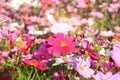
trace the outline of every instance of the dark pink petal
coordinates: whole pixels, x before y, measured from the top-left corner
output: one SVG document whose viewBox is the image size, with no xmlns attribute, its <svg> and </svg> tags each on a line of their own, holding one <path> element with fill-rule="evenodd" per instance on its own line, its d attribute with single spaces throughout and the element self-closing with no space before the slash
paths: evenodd
<svg viewBox="0 0 120 80">
<path fill-rule="evenodd" d="M 47 49 L 53 54 L 57 56 L 61 56 L 61 49 L 58 47 L 51 47 Z"/>
<path fill-rule="evenodd" d="M 30 66 L 30 61 L 27 59 L 25 59 L 21 62 L 24 64 L 28 66 Z"/>
<path fill-rule="evenodd" d="M 89 53 L 90 57 L 94 60 L 97 60 L 99 58 L 98 54 L 94 53 L 95 52 L 91 52 Z"/>
<path fill-rule="evenodd" d="M 35 67 L 36 66 L 38 65 L 38 61 L 34 59 L 30 61 L 30 65 Z"/>
<path fill-rule="evenodd" d="M 54 43 L 57 41 L 56 40 L 54 37 L 50 37 L 48 40 L 48 44 L 51 45 L 56 45 L 58 43 Z"/>
<path fill-rule="evenodd" d="M 70 54 L 71 51 L 69 47 L 65 46 L 67 47 L 62 47 L 61 51 L 62 49 L 62 53 L 66 54 L 64 53 L 69 54 Z"/>
<path fill-rule="evenodd" d="M 43 71 L 48 69 L 47 68 L 47 67 L 45 63 L 43 62 L 42 62 L 35 67 Z"/>
</svg>

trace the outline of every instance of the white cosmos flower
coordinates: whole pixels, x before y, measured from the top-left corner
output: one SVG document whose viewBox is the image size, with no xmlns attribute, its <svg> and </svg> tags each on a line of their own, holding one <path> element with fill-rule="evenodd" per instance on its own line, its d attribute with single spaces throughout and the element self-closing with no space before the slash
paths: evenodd
<svg viewBox="0 0 120 80">
<path fill-rule="evenodd" d="M 37 0 L 34 1 L 30 4 L 34 7 L 40 7 L 41 5 L 41 3 Z"/>
<path fill-rule="evenodd" d="M 20 25 L 16 22 L 13 23 L 12 22 L 9 26 L 9 29 L 12 33 L 12 31 L 16 31 L 18 26 Z"/>
<path fill-rule="evenodd" d="M 16 9 L 14 10 L 18 10 L 21 5 L 26 4 L 30 4 L 31 2 L 31 0 L 13 0 L 9 3 L 8 4 L 10 7 Z"/>
<path fill-rule="evenodd" d="M 71 57 L 74 55 L 72 54 L 70 55 L 63 56 L 59 58 L 55 58 L 55 62 L 52 66 L 60 65 L 60 64 L 64 63 L 68 63 L 72 62 Z"/>
<path fill-rule="evenodd" d="M 88 24 L 89 26 L 93 26 L 95 23 L 94 18 L 89 18 L 88 20 Z"/>
<path fill-rule="evenodd" d="M 50 32 L 51 32 L 55 34 L 60 33 L 66 34 L 70 31 L 74 32 L 75 30 L 75 28 L 70 25 L 66 23 L 60 22 L 55 22 L 51 25 L 53 26 L 50 26 Z"/>
<path fill-rule="evenodd" d="M 105 55 L 105 49 L 103 48 L 97 53 L 100 55 L 106 56 Z"/>
</svg>

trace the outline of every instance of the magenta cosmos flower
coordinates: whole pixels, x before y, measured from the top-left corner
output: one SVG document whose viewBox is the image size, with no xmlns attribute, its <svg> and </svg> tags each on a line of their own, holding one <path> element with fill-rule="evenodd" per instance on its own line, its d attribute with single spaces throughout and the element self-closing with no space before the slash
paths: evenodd
<svg viewBox="0 0 120 80">
<path fill-rule="evenodd" d="M 34 51 L 34 53 L 33 53 L 35 57 L 36 58 L 40 61 L 43 62 L 47 62 L 51 60 L 52 59 L 52 55 L 48 52 L 46 46 L 44 45 L 42 45 L 41 48 L 37 49 L 39 50 Z"/>
<path fill-rule="evenodd" d="M 62 54 L 69 54 L 73 52 L 77 52 L 79 51 L 75 48 L 74 47 L 79 43 L 74 41 L 73 42 L 74 38 L 72 37 L 63 37 L 65 36 L 61 33 L 59 33 L 54 37 L 50 37 L 48 40 L 48 44 L 52 46 L 48 48 L 49 51 L 57 56 L 60 56 Z"/>
<path fill-rule="evenodd" d="M 90 46 L 90 45 L 89 41 L 85 40 L 82 40 L 81 43 L 82 50 L 81 51 L 80 50 L 81 54 L 85 54 L 88 53 L 90 55 L 91 59 L 96 60 L 99 58 L 98 54 L 97 54 L 94 52 L 93 51 Z"/>
</svg>

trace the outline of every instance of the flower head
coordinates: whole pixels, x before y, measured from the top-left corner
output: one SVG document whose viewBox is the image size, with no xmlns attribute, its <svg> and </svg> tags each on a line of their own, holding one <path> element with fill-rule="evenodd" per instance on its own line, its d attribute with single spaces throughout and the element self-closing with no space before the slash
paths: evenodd
<svg viewBox="0 0 120 80">
<path fill-rule="evenodd" d="M 104 37 L 111 37 L 115 35 L 115 33 L 111 31 L 101 31 L 100 35 Z"/>
<path fill-rule="evenodd" d="M 90 62 L 89 57 L 85 60 L 86 59 L 82 59 L 81 57 L 77 60 L 80 62 L 76 63 L 76 62 L 73 63 L 77 65 L 75 66 L 74 67 L 74 68 L 79 74 L 85 78 L 89 78 L 93 75 L 94 71 L 94 70 L 90 68 Z"/>
<path fill-rule="evenodd" d="M 39 61 L 43 62 L 47 62 L 51 60 L 52 56 L 47 50 L 46 46 L 42 45 L 44 46 L 40 46 L 42 47 L 38 49 L 39 50 L 34 51 L 34 55 L 36 59 L 37 58 Z"/>
<path fill-rule="evenodd" d="M 58 22 L 54 22 L 52 26 L 50 27 L 50 31 L 55 34 L 61 33 L 66 34 L 70 31 L 75 31 L 75 29 L 70 25 L 66 23 L 59 22 L 58 24 Z"/>
<path fill-rule="evenodd" d="M 19 53 L 23 52 L 27 52 L 30 47 L 34 45 L 32 44 L 34 44 L 32 40 L 28 39 L 28 41 L 27 39 L 23 45 L 23 47 L 18 50 Z"/>
<path fill-rule="evenodd" d="M 108 72 L 105 74 L 101 73 L 103 72 L 99 72 L 95 75 L 93 75 L 93 78 L 96 80 L 120 80 L 120 74 L 117 73 L 113 75 L 112 72 Z"/>
<path fill-rule="evenodd" d="M 110 51 L 111 55 L 111 56 L 114 61 L 117 65 L 119 68 L 120 66 L 120 47 L 114 46 L 113 47 L 113 48 L 111 52 Z"/>
<path fill-rule="evenodd" d="M 78 43 L 74 41 L 73 42 L 74 38 L 72 37 L 64 37 L 64 35 L 60 33 L 59 33 L 54 37 L 50 37 L 48 40 L 48 44 L 52 46 L 48 48 L 49 51 L 58 56 L 59 56 L 64 53 L 65 54 L 69 54 L 73 52 L 77 52 L 78 50 L 75 48 L 74 48 Z"/>
<path fill-rule="evenodd" d="M 92 50 L 90 46 L 90 45 L 89 41 L 85 40 L 82 40 L 81 43 L 81 47 L 84 49 L 79 52 L 84 53 L 88 53 L 92 59 L 96 60 L 97 58 L 98 60 L 98 54 L 97 54 L 94 52 Z"/>
<path fill-rule="evenodd" d="M 23 59 L 22 62 L 24 64 L 27 66 L 32 66 L 43 71 L 48 69 L 47 68 L 47 67 L 45 63 L 43 62 L 37 63 L 39 62 L 35 59 L 30 60 L 28 59 Z"/>
<path fill-rule="evenodd" d="M 55 58 L 56 63 L 53 64 L 53 66 L 58 65 L 64 63 L 68 63 L 73 61 L 71 59 L 73 55 L 65 55 L 67 56 L 63 56 L 59 58 Z"/>
</svg>

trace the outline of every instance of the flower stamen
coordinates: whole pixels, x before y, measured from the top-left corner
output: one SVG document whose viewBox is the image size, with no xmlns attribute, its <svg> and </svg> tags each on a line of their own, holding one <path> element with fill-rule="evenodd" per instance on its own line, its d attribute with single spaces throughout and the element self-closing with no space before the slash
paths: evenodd
<svg viewBox="0 0 120 80">
<path fill-rule="evenodd" d="M 66 45 L 66 43 L 65 42 L 61 42 L 60 46 L 61 44 L 61 47 L 65 47 Z"/>
<path fill-rule="evenodd" d="M 81 66 L 79 67 L 82 72 L 84 70 L 84 66 Z"/>
</svg>

